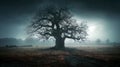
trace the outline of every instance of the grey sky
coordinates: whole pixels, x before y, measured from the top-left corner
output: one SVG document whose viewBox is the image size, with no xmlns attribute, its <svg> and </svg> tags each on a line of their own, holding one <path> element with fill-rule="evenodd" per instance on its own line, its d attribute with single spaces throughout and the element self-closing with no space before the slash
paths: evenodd
<svg viewBox="0 0 120 67">
<path fill-rule="evenodd" d="M 120 26 L 120 1 L 118 0 L 1 0 L 0 3 L 0 34 L 0 38 L 10 37 L 21 38 L 26 38 L 27 36 L 25 27 L 30 23 L 31 19 L 37 11 L 40 6 L 48 5 L 50 4 L 54 4 L 60 6 L 66 6 L 70 8 L 74 14 L 75 17 L 78 22 L 84 20 L 88 22 L 88 25 L 95 27 L 95 29 L 90 35 L 90 40 L 93 40 L 99 38 L 104 40 L 108 38 L 113 41 L 120 41 L 120 35 L 119 37 L 120 31 L 119 32 Z"/>
</svg>

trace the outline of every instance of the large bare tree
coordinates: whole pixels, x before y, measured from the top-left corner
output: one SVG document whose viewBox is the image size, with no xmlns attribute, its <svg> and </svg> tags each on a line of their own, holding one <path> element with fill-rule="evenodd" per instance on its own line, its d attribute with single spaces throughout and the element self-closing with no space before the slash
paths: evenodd
<svg viewBox="0 0 120 67">
<path fill-rule="evenodd" d="M 52 7 L 48 7 L 46 8 L 42 9 L 44 10 L 39 10 L 39 11 L 35 16 L 31 25 L 30 26 L 31 28 L 30 29 L 32 32 L 33 33 L 43 38 L 48 39 L 51 37 L 54 37 L 55 39 L 55 48 L 60 49 L 65 47 L 64 42 L 66 38 L 74 39 L 75 40 L 84 41 L 86 38 L 87 34 L 86 29 L 87 31 L 87 27 L 86 23 L 77 24 L 75 20 L 75 19 L 72 18 L 72 15 L 69 9 L 65 8 Z"/>
</svg>

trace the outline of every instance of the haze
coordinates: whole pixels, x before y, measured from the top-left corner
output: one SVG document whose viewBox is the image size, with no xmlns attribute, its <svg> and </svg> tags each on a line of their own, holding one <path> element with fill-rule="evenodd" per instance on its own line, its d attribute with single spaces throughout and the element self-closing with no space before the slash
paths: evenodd
<svg viewBox="0 0 120 67">
<path fill-rule="evenodd" d="M 87 21 L 88 25 L 88 40 L 93 41 L 97 40 L 95 39 L 100 39 L 104 41 L 107 39 L 110 39 L 110 41 L 115 42 L 120 42 L 120 35 L 119 37 L 120 31 L 119 32 L 120 26 L 120 7 L 120 1 L 118 0 L 1 0 L 0 3 L 0 38 L 15 38 L 24 40 L 25 39 L 30 36 L 26 33 L 26 28 L 29 24 L 31 22 L 32 18 L 41 6 L 43 6 L 53 4 L 59 6 L 66 6 L 70 8 L 73 14 L 73 16 L 76 20 L 79 23 L 83 21 Z M 71 42 L 71 40 L 66 40 L 66 42 Z"/>
</svg>

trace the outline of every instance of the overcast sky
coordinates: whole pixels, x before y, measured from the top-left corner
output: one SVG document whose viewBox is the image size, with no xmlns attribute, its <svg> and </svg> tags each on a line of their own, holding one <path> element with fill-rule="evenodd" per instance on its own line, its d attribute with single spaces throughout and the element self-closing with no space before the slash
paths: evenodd
<svg viewBox="0 0 120 67">
<path fill-rule="evenodd" d="M 89 28 L 88 35 L 89 33 L 88 39 L 90 40 L 94 40 L 99 38 L 99 39 L 103 40 L 110 39 L 112 41 L 120 42 L 120 35 L 119 37 L 120 31 L 120 1 L 118 0 L 0 0 L 0 38 L 7 38 L 5 37 L 11 38 L 9 37 L 20 38 L 25 39 L 27 37 L 26 30 L 27 25 L 29 24 L 32 19 L 31 19 L 41 6 L 50 5 L 48 4 L 53 4 L 59 6 L 66 6 L 70 8 L 74 15 L 74 16 L 78 23 L 82 21 L 87 21 L 88 23 Z"/>
</svg>

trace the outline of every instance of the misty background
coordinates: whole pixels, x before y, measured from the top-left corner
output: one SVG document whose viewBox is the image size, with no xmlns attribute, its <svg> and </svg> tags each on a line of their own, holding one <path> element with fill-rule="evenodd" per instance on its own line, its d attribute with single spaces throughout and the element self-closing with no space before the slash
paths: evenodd
<svg viewBox="0 0 120 67">
<path fill-rule="evenodd" d="M 119 32 L 120 26 L 120 1 L 118 0 L 0 0 L 0 45 L 36 45 L 40 44 L 45 45 L 52 45 L 54 44 L 54 40 L 45 41 L 41 41 L 35 37 L 31 38 L 29 38 L 29 35 L 25 32 L 27 31 L 27 27 L 30 23 L 31 22 L 34 15 L 36 14 L 40 7 L 44 7 L 44 6 L 53 4 L 54 5 L 66 7 L 67 6 L 72 11 L 73 15 L 73 16 L 76 20 L 79 23 L 83 21 L 87 21 L 88 25 L 88 38 L 86 42 L 87 43 L 101 43 L 99 42 L 106 43 L 108 42 L 113 43 L 119 43 L 120 41 L 120 35 L 119 37 L 120 31 Z M 68 39 L 66 41 L 67 44 L 71 44 L 75 42 Z M 77 42 L 76 44 L 78 44 Z"/>
</svg>

